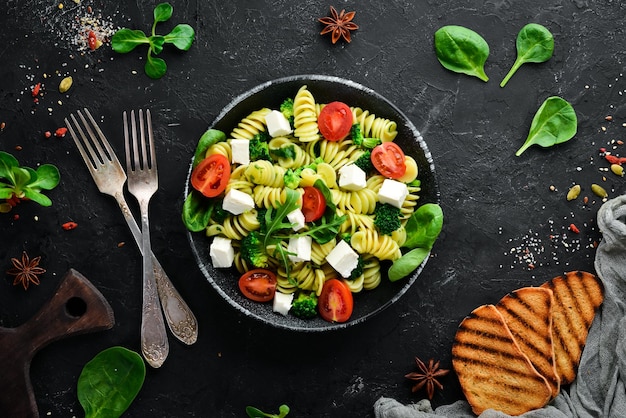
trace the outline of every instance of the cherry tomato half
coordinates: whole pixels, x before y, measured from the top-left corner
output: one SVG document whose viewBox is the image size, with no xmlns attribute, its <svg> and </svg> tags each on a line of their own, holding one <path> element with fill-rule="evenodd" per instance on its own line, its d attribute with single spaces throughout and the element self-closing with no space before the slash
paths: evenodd
<svg viewBox="0 0 626 418">
<path fill-rule="evenodd" d="M 352 293 L 347 285 L 344 281 L 337 279 L 330 279 L 325 282 L 318 300 L 318 310 L 321 317 L 327 321 L 332 322 L 346 322 L 351 316 L 353 309 L 353 298 Z"/>
<path fill-rule="evenodd" d="M 320 219 L 324 213 L 326 206 L 326 201 L 321 191 L 315 187 L 311 186 L 307 186 L 303 188 L 304 192 L 302 199 L 302 212 L 304 215 L 306 222 L 311 222 Z"/>
<path fill-rule="evenodd" d="M 225 190 L 230 177 L 230 165 L 228 159 L 224 156 L 220 154 L 213 154 L 200 162 L 194 169 L 191 176 L 191 183 L 193 187 L 207 197 L 213 197 L 217 196 Z"/>
<path fill-rule="evenodd" d="M 263 269 L 255 269 L 247 272 L 242 275 L 239 280 L 239 287 L 244 296 L 254 301 L 261 302 L 268 302 L 274 298 L 277 282 L 275 274 L 269 270 Z"/>
<path fill-rule="evenodd" d="M 371 153 L 371 161 L 374 166 L 383 176 L 394 179 L 398 179 L 404 175 L 406 171 L 405 154 L 399 146 L 393 142 L 384 142 L 374 148 Z"/>
<path fill-rule="evenodd" d="M 348 105 L 341 102 L 335 101 L 324 106 L 319 115 L 318 120 L 318 128 L 324 138 L 330 141 L 338 141 L 344 139 L 349 133 L 353 124 L 353 115 Z"/>
</svg>

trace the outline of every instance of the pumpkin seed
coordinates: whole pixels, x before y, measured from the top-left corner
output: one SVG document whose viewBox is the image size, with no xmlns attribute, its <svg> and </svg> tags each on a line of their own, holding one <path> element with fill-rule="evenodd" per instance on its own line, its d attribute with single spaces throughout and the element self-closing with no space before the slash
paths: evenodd
<svg viewBox="0 0 626 418">
<path fill-rule="evenodd" d="M 599 185 L 597 184 L 592 184 L 591 187 L 592 192 L 598 196 L 599 197 L 604 198 L 608 197 L 608 195 L 605 189 Z"/>
<path fill-rule="evenodd" d="M 617 164 L 611 164 L 611 166 L 610 168 L 613 173 L 619 176 L 624 176 L 624 169 L 621 165 Z"/>
<path fill-rule="evenodd" d="M 73 83 L 73 77 L 69 76 L 62 79 L 59 85 L 59 91 L 60 93 L 64 93 L 68 91 L 71 87 Z"/>
<path fill-rule="evenodd" d="M 581 186 L 577 184 L 570 188 L 567 194 L 567 199 L 568 201 L 575 200 L 579 195 L 581 191 Z"/>
</svg>

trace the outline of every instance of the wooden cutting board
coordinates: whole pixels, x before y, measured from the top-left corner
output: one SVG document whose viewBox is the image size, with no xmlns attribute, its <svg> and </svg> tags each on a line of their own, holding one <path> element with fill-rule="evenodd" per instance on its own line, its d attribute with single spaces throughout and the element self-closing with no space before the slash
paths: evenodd
<svg viewBox="0 0 626 418">
<path fill-rule="evenodd" d="M 0 380 L 0 416 L 12 417 L 37 418 L 39 414 L 29 375 L 31 360 L 40 349 L 50 343 L 69 336 L 113 328 L 114 316 L 112 308 L 100 292 L 83 276 L 71 268 L 63 278 L 55 293 L 36 315 L 24 324 L 15 328 L 0 327 L 0 368 L 2 376 Z"/>
</svg>

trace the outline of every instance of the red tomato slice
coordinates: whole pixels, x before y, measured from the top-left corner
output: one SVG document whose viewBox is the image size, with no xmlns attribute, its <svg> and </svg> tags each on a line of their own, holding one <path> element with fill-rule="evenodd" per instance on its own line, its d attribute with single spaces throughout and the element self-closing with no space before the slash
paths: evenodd
<svg viewBox="0 0 626 418">
<path fill-rule="evenodd" d="M 191 183 L 193 187 L 207 197 L 215 197 L 222 193 L 226 187 L 230 177 L 230 165 L 228 159 L 224 156 L 220 154 L 213 154 L 200 162 L 196 168 L 192 171 L 191 178 Z"/>
<path fill-rule="evenodd" d="M 326 206 L 326 201 L 321 191 L 315 187 L 311 186 L 307 186 L 303 188 L 304 192 L 302 199 L 302 210 L 306 222 L 311 222 L 320 219 L 324 213 Z"/>
<path fill-rule="evenodd" d="M 324 106 L 319 115 L 318 120 L 318 127 L 324 138 L 330 141 L 338 141 L 344 139 L 349 133 L 353 124 L 353 115 L 348 105 L 341 102 L 335 101 Z"/>
<path fill-rule="evenodd" d="M 318 300 L 318 310 L 321 317 L 327 321 L 332 322 L 346 322 L 351 316 L 353 309 L 353 298 L 352 293 L 346 283 L 339 279 L 330 279 L 325 282 Z"/>
<path fill-rule="evenodd" d="M 399 146 L 393 142 L 384 142 L 374 148 L 371 153 L 371 161 L 374 166 L 383 176 L 394 179 L 398 179 L 404 175 L 406 171 L 405 154 Z"/>
<path fill-rule="evenodd" d="M 239 287 L 244 296 L 254 301 L 261 302 L 268 302 L 274 298 L 277 282 L 275 274 L 269 270 L 263 269 L 255 269 L 247 272 L 242 275 L 239 280 Z"/>
</svg>

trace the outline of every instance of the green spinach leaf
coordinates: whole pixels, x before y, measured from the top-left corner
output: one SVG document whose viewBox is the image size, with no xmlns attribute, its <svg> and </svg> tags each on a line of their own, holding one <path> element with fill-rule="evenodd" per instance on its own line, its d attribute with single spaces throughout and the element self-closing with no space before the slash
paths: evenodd
<svg viewBox="0 0 626 418">
<path fill-rule="evenodd" d="M 489 47 L 486 41 L 477 33 L 472 30 L 465 27 L 453 25 L 450 25 L 439 28 L 435 33 L 434 37 L 436 54 L 439 61 L 445 68 L 452 71 L 477 77 L 485 82 L 489 79 L 485 72 L 484 67 L 486 61 L 489 55 Z"/>
<path fill-rule="evenodd" d="M 546 99 L 540 107 L 533 118 L 527 139 L 520 149 L 516 152 L 516 156 L 520 156 L 526 149 L 533 145 L 538 145 L 544 147 L 549 147 L 569 140 L 577 133 L 577 117 L 572 105 L 562 98 L 553 96 Z"/>
<path fill-rule="evenodd" d="M 405 226 L 407 238 L 402 247 L 410 250 L 398 259 L 394 261 L 388 272 L 389 281 L 397 281 L 407 276 L 418 267 L 427 257 L 442 229 L 444 216 L 441 207 L 437 204 L 431 203 L 427 203 L 418 208 L 407 221 Z"/>
<path fill-rule="evenodd" d="M 504 87 L 516 71 L 525 63 L 539 63 L 547 61 L 552 57 L 554 49 L 554 38 L 551 32 L 543 26 L 535 23 L 530 23 L 523 27 L 518 34 L 516 42 L 517 57 L 512 67 L 500 84 L 500 87 Z"/>
<path fill-rule="evenodd" d="M 216 143 L 221 142 L 226 140 L 226 136 L 224 132 L 214 129 L 209 129 L 203 133 L 199 140 L 195 150 L 192 165 L 194 168 L 206 157 L 206 153 L 209 147 L 210 147 Z"/>
<path fill-rule="evenodd" d="M 145 378 L 146 371 L 144 362 L 141 356 L 135 352 L 122 347 L 112 347 L 101 352 L 85 365 L 78 379 L 77 388 L 78 399 L 85 412 L 85 418 L 118 418 L 125 412 L 141 389 Z"/>
<path fill-rule="evenodd" d="M 189 231 L 195 232 L 199 232 L 207 228 L 214 208 L 216 203 L 215 199 L 207 199 L 200 193 L 194 190 L 192 190 L 184 201 L 182 211 L 182 219 L 184 224 Z"/>
</svg>

